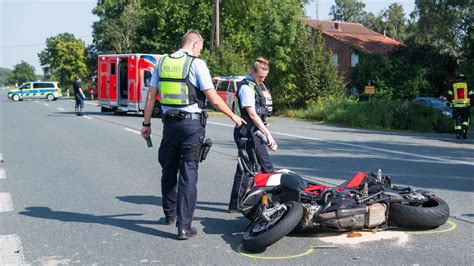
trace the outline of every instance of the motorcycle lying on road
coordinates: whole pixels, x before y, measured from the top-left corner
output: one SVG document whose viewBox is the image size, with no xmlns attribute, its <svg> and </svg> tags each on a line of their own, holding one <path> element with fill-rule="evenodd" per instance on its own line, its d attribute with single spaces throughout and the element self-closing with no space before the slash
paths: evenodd
<svg viewBox="0 0 474 266">
<path fill-rule="evenodd" d="M 420 229 L 432 229 L 444 224 L 449 219 L 449 208 L 446 202 L 432 193 L 424 190 L 414 190 L 409 187 L 401 187 L 393 185 L 389 176 L 383 175 L 380 169 L 375 173 L 368 174 L 360 172 L 356 173 L 352 178 L 337 186 L 330 187 L 311 180 L 305 179 L 287 169 L 280 170 L 274 173 L 260 173 L 255 152 L 248 152 L 245 148 L 238 151 L 238 164 L 244 174 L 245 187 L 239 202 L 241 211 L 251 222 L 244 231 L 242 243 L 246 250 L 257 252 L 264 250 L 297 228 L 301 229 L 316 226 L 344 231 L 369 229 L 382 230 L 387 229 L 388 221 L 399 226 Z M 262 134 L 257 134 L 262 142 L 267 142 Z M 242 143 L 248 142 L 247 138 L 241 138 Z"/>
</svg>

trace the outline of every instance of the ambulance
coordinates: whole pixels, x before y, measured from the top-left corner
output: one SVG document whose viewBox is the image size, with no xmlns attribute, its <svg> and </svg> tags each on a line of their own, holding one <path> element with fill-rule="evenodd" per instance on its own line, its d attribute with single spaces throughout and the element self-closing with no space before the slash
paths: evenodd
<svg viewBox="0 0 474 266">
<path fill-rule="evenodd" d="M 97 89 L 97 99 L 102 112 L 126 113 L 131 112 L 139 113 L 144 111 L 146 99 L 150 82 L 154 67 L 158 62 L 161 55 L 149 54 L 106 54 L 98 56 Z M 156 117 L 161 115 L 161 106 L 159 93 L 157 93 L 157 100 L 152 115 Z"/>
</svg>

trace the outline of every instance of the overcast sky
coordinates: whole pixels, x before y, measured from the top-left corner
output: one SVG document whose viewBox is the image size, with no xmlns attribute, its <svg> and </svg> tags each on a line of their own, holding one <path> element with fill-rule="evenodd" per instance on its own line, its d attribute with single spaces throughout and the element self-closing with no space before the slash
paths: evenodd
<svg viewBox="0 0 474 266">
<path fill-rule="evenodd" d="M 95 6 L 98 0 L 0 0 L 0 16 L 1 20 L 0 33 L 0 67 L 12 68 L 22 60 L 34 66 L 36 74 L 42 74 L 42 70 L 39 64 L 37 54 L 45 48 L 45 42 L 47 38 L 62 33 L 66 32 L 74 34 L 76 38 L 81 38 L 88 46 L 92 41 L 92 23 L 97 20 L 96 16 L 92 15 L 91 11 Z M 391 3 L 396 2 L 402 4 L 407 15 L 414 10 L 414 0 L 362 0 L 366 5 L 365 11 L 377 14 L 383 9 L 387 8 Z M 318 15 L 319 19 L 329 19 L 330 6 L 334 5 L 334 0 L 318 0 Z M 308 17 L 315 18 L 316 10 L 314 0 L 312 0 L 306 9 L 306 14 Z"/>
</svg>

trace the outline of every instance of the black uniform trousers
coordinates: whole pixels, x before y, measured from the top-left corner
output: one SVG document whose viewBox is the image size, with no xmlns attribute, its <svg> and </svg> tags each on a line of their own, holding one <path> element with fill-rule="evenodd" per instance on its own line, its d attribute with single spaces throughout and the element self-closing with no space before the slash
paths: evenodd
<svg viewBox="0 0 474 266">
<path fill-rule="evenodd" d="M 76 93 L 75 94 L 75 109 L 78 110 L 83 111 L 84 107 L 84 99 L 83 99 L 81 94 L 78 92 Z"/>
<path fill-rule="evenodd" d="M 159 150 L 158 160 L 162 168 L 161 188 L 163 197 L 162 202 L 164 213 L 167 217 L 177 217 L 177 221 L 176 226 L 179 228 L 190 229 L 197 200 L 198 164 L 197 153 L 204 139 L 205 129 L 200 120 L 182 119 L 184 120 L 163 119 L 164 126 L 163 131 L 163 136 Z"/>
<path fill-rule="evenodd" d="M 453 110 L 453 119 L 456 127 L 457 126 L 461 127 L 463 126 L 462 122 L 464 122 L 464 125 L 467 131 L 470 121 L 470 107 L 454 107 Z"/>
<path fill-rule="evenodd" d="M 253 156 L 251 155 L 254 149 L 257 158 L 257 162 L 260 166 L 263 173 L 274 173 L 274 168 L 267 150 L 265 143 L 257 137 L 250 133 L 245 137 L 249 138 L 246 144 L 241 143 L 240 139 L 243 137 L 240 132 L 240 128 L 234 128 L 234 140 L 236 143 L 238 149 L 242 149 L 246 148 L 246 150 L 249 155 L 250 159 L 253 163 Z M 245 187 L 249 181 L 249 176 L 245 175 L 240 168 L 239 165 L 237 165 L 229 204 L 229 209 L 235 209 L 239 208 L 240 201 L 245 191 Z"/>
</svg>

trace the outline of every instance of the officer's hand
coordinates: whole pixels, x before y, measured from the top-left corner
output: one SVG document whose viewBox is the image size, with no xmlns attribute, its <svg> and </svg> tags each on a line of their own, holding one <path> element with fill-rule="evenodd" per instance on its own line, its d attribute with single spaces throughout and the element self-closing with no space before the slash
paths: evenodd
<svg viewBox="0 0 474 266">
<path fill-rule="evenodd" d="M 141 136 L 145 139 L 147 139 L 151 134 L 151 127 L 143 127 L 141 131 Z"/>
<path fill-rule="evenodd" d="M 267 146 L 273 151 L 276 151 L 278 147 L 277 143 L 276 143 L 271 134 L 268 134 L 267 136 L 268 142 Z"/>
<path fill-rule="evenodd" d="M 242 124 L 247 124 L 245 120 L 244 120 L 240 117 L 234 114 L 234 115 L 231 116 L 232 121 L 234 122 L 236 127 L 238 128 L 242 126 Z"/>
</svg>

